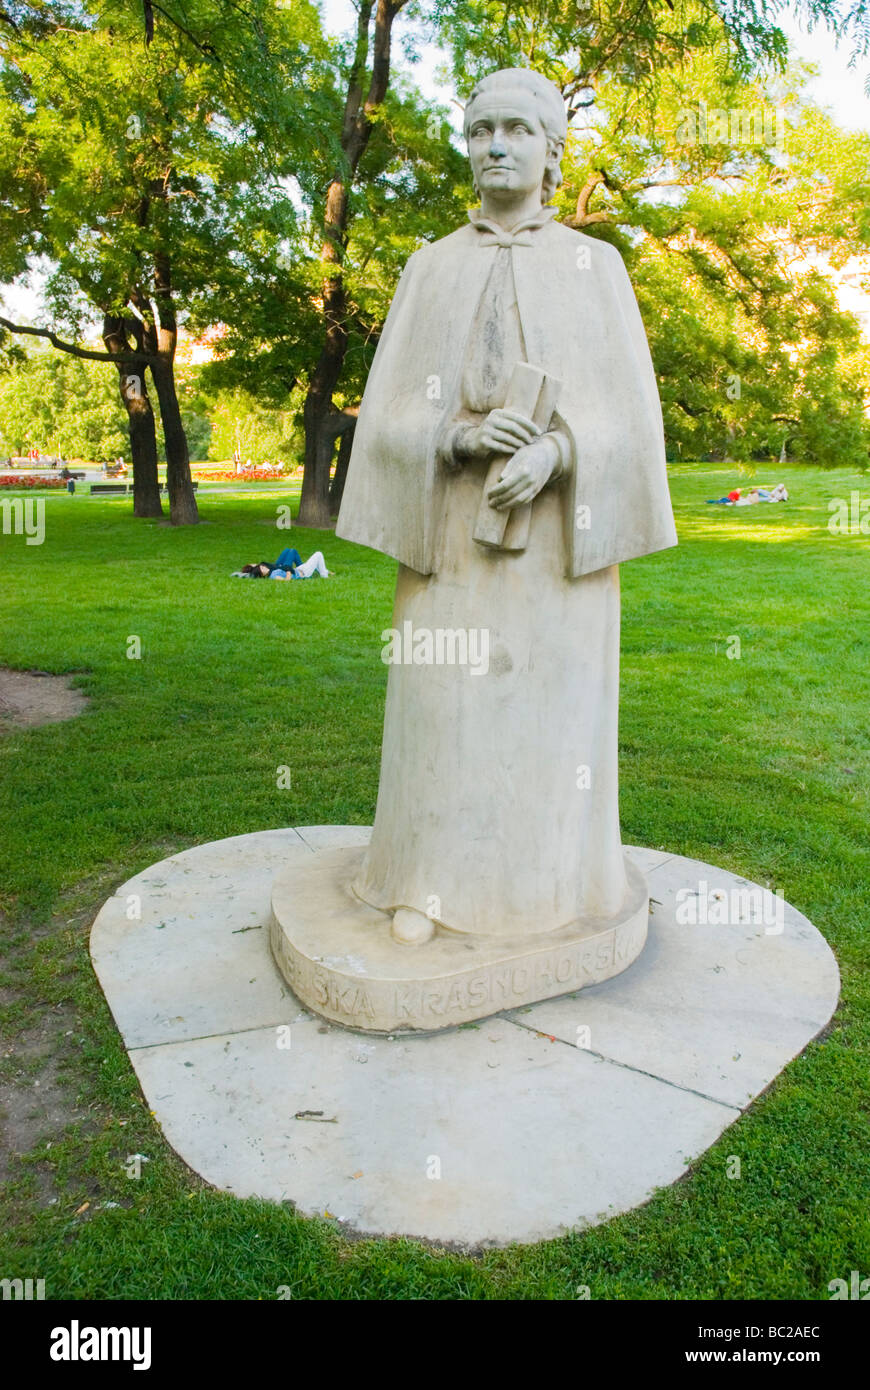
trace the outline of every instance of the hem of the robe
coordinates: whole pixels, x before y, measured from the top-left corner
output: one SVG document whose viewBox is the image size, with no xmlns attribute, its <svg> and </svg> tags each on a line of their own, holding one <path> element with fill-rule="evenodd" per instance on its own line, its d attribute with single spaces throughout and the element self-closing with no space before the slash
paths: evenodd
<svg viewBox="0 0 870 1390">
<path fill-rule="evenodd" d="M 381 893 L 356 879 L 350 884 L 351 892 L 363 904 L 391 916 L 401 910 L 413 911 L 429 918 L 436 927 L 456 937 L 506 941 L 521 937 L 526 940 L 545 940 L 548 936 L 565 931 L 594 935 L 607 930 L 622 921 L 633 907 L 632 892 L 631 863 L 622 845 L 620 849 L 624 873 L 624 890 L 619 906 L 607 912 L 585 912 L 553 925 L 529 931 L 528 922 L 533 917 L 538 920 L 536 914 L 528 914 L 523 921 L 507 930 L 487 932 L 474 928 L 456 926 L 437 917 L 416 902 L 400 900 L 392 903 L 386 893 Z"/>
</svg>

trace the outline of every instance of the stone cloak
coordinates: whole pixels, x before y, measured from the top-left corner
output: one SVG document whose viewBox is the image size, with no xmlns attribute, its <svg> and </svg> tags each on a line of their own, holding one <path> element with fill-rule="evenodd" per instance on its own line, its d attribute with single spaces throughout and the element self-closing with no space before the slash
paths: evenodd
<svg viewBox="0 0 870 1390">
<path fill-rule="evenodd" d="M 552 221 L 510 249 L 527 360 L 563 381 L 557 423 L 571 435 L 576 463 L 564 517 L 566 575 L 572 579 L 677 544 L 667 481 L 660 401 L 645 331 L 622 258 L 614 247 Z M 462 414 L 460 396 L 462 370 L 472 319 L 498 247 L 471 224 L 415 252 L 405 266 L 383 329 L 362 400 L 336 534 L 389 555 L 424 576 L 437 569 L 439 527 L 449 475 L 438 457 L 439 437 Z"/>
</svg>

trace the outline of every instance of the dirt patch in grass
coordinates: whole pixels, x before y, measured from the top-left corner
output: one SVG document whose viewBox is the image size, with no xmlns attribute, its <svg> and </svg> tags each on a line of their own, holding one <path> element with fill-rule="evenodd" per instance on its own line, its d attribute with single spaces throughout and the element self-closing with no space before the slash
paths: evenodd
<svg viewBox="0 0 870 1390">
<path fill-rule="evenodd" d="M 16 1160 L 60 1137 L 69 1124 L 86 1118 L 84 1110 L 77 1105 L 70 1079 L 59 1074 L 61 1057 L 73 1047 L 75 1013 L 71 1006 L 59 1005 L 45 1010 L 30 1027 L 5 1043 L 0 1067 L 0 1183 L 20 1175 Z M 52 1194 L 53 1185 L 48 1174 L 37 1169 L 35 1175 L 44 1200 Z"/>
<path fill-rule="evenodd" d="M 12 921 L 0 912 L 0 1205 L 4 1222 L 13 1224 L 22 1214 L 64 1202 L 70 1180 L 79 1195 L 96 1196 L 100 1186 L 89 1174 L 62 1175 L 54 1149 L 62 1151 L 70 1137 L 87 1145 L 101 1130 L 107 1109 L 94 1098 L 94 1076 L 93 1021 L 75 997 L 77 976 L 91 967 L 86 958 L 88 929 L 95 913 L 95 892 L 102 899 L 118 873 L 115 867 L 73 888 L 51 919 Z"/>
<path fill-rule="evenodd" d="M 71 1100 L 68 1084 L 58 1076 L 60 1054 L 74 1035 L 75 1016 L 72 1008 L 59 1007 L 46 1011 L 46 1015 L 6 1046 L 3 1053 L 6 1075 L 0 1082 L 0 1108 L 5 1113 L 0 1159 L 29 1154 L 39 1141 L 55 1139 L 69 1123 L 82 1118 L 82 1114 Z"/>
<path fill-rule="evenodd" d="M 9 728 L 32 727 L 71 719 L 84 711 L 88 703 L 83 693 L 71 686 L 71 677 L 32 671 L 20 671 L 0 667 L 0 732 Z"/>
</svg>

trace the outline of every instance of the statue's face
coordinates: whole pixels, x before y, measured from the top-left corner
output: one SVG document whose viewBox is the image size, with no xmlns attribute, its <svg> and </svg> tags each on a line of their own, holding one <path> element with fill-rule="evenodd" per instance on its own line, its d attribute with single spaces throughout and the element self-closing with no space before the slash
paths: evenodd
<svg viewBox="0 0 870 1390">
<path fill-rule="evenodd" d="M 476 186 L 482 195 L 487 194 L 494 198 L 517 198 L 541 189 L 547 161 L 548 143 L 532 93 L 519 89 L 480 94 L 474 101 L 468 132 L 469 155 Z"/>
</svg>

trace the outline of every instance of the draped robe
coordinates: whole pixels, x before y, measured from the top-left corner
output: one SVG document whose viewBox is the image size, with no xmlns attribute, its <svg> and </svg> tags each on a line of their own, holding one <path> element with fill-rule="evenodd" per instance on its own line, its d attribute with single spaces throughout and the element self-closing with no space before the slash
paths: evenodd
<svg viewBox="0 0 870 1390">
<path fill-rule="evenodd" d="M 621 259 L 615 250 L 552 222 L 549 208 L 508 233 L 474 213 L 470 225 L 411 256 L 391 307 L 361 406 L 337 534 L 378 548 L 400 560 L 392 627 L 406 642 L 404 658 L 390 665 L 377 810 L 370 844 L 353 891 L 385 911 L 413 907 L 454 932 L 517 937 L 541 934 L 578 922 L 595 931 L 622 911 L 628 894 L 618 818 L 617 737 L 620 608 L 618 562 L 676 544 L 667 485 L 658 394 L 643 327 Z M 527 361 L 562 379 L 562 393 L 550 427 L 570 467 L 533 499 L 528 544 L 519 552 L 487 548 L 472 538 L 489 461 L 457 462 L 451 445 L 458 427 L 478 422 L 503 403 L 514 362 Z M 475 633 L 478 658 L 486 635 L 488 666 L 408 659 L 408 636 L 443 631 Z"/>
</svg>

